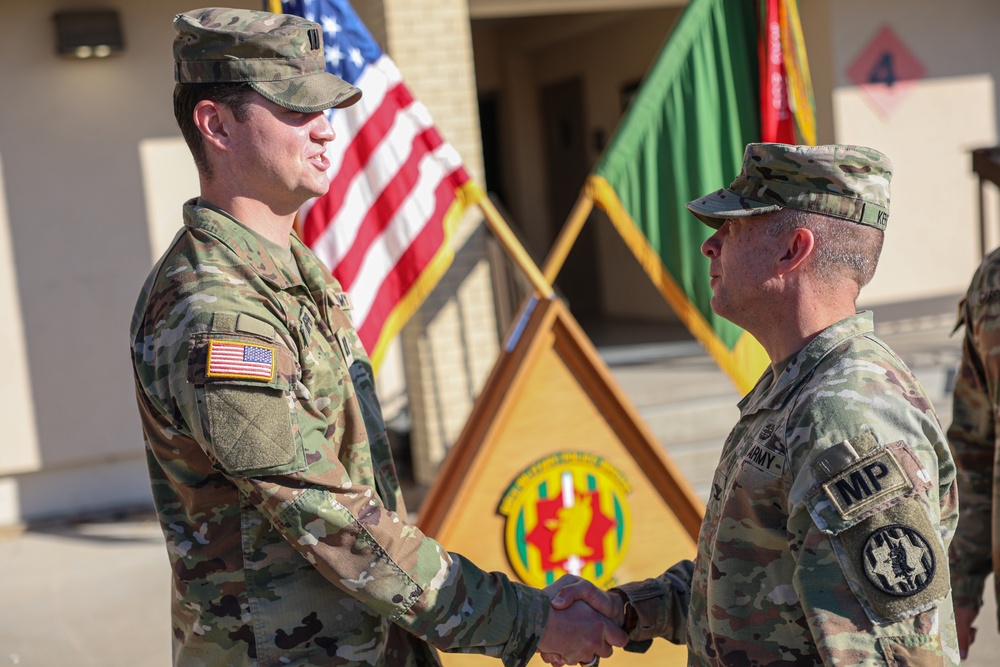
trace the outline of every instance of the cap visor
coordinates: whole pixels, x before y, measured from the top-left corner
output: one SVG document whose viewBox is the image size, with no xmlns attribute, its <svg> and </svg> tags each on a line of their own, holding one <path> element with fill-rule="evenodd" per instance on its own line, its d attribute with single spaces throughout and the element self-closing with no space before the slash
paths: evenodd
<svg viewBox="0 0 1000 667">
<path fill-rule="evenodd" d="M 726 189 L 721 189 L 687 203 L 688 210 L 705 224 L 717 230 L 727 218 L 736 218 L 751 217 L 781 210 L 782 207 L 776 204 L 757 201 L 738 194 Z"/>
<path fill-rule="evenodd" d="M 314 112 L 334 108 L 343 108 L 356 103 L 362 96 L 361 90 L 328 72 L 323 72 L 306 76 L 277 81 L 255 81 L 250 83 L 254 90 L 270 101 L 290 110 L 302 112 Z"/>
</svg>

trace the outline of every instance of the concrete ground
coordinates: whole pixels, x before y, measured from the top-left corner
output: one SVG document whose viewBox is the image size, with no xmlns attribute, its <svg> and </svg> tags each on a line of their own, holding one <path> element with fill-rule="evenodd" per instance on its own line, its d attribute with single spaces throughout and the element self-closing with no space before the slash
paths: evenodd
<svg viewBox="0 0 1000 667">
<path fill-rule="evenodd" d="M 39 526 L 0 534 L 0 665 L 23 665 L 35 667 L 159 667 L 170 664 L 169 569 L 159 524 L 146 512 L 92 520 Z M 693 487 L 704 498 L 725 435 L 736 419 L 736 390 L 695 343 L 625 341 L 591 333 L 620 384 Z M 949 337 L 953 310 L 928 306 L 927 313 L 912 308 L 902 314 L 877 312 L 878 331 L 915 371 L 936 403 L 944 425 L 950 423 L 950 391 L 959 356 L 959 339 Z M 979 625 L 979 637 L 965 666 L 994 667 L 1000 655 L 1000 635 L 995 627 L 996 603 L 989 594 Z"/>
</svg>

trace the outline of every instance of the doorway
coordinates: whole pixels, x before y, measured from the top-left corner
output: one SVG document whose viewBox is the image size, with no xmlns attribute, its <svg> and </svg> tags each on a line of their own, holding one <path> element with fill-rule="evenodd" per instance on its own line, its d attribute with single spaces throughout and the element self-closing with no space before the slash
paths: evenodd
<svg viewBox="0 0 1000 667">
<path fill-rule="evenodd" d="M 590 160 L 587 150 L 585 129 L 583 83 L 581 78 L 572 78 L 543 86 L 541 90 L 542 118 L 544 139 L 545 165 L 548 187 L 549 248 L 551 248 L 578 197 L 589 172 Z M 559 291 L 578 320 L 598 318 L 602 315 L 600 274 L 594 225 L 588 222 L 583 228 L 555 282 Z"/>
</svg>

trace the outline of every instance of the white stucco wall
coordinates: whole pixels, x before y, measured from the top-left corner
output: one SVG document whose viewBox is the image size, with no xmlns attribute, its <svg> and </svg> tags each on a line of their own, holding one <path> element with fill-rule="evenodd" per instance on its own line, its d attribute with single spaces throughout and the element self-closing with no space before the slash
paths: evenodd
<svg viewBox="0 0 1000 667">
<path fill-rule="evenodd" d="M 835 142 L 869 145 L 889 154 L 895 167 L 890 218 L 882 260 L 876 277 L 863 294 L 862 302 L 871 304 L 909 300 L 963 292 L 979 260 L 978 180 L 971 170 L 971 149 L 996 144 L 998 119 L 996 82 L 1000 76 L 1000 47 L 995 36 L 1000 23 L 1000 5 L 990 0 L 953 0 L 945 2 L 838 0 L 829 4 L 831 60 L 813 64 L 826 67 L 834 88 L 828 92 L 832 110 Z M 897 35 L 901 44 L 925 70 L 921 78 L 902 83 L 897 106 L 887 113 L 866 93 L 848 74 L 852 64 L 886 25 Z"/>
</svg>

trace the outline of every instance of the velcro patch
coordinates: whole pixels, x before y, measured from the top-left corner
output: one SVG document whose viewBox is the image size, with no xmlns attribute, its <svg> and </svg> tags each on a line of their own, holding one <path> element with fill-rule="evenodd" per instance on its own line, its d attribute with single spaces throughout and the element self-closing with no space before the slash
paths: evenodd
<svg viewBox="0 0 1000 667">
<path fill-rule="evenodd" d="M 845 440 L 828 448 L 817 457 L 813 464 L 814 473 L 819 481 L 826 481 L 857 461 L 860 457 L 857 452 L 849 441 Z"/>
<path fill-rule="evenodd" d="M 910 490 L 913 486 L 891 450 L 885 448 L 862 458 L 851 465 L 822 485 L 828 498 L 842 518 L 849 519 L 859 515 L 888 499 Z"/>
<path fill-rule="evenodd" d="M 764 472 L 777 476 L 781 475 L 784 469 L 785 461 L 785 456 L 781 454 L 757 444 L 754 444 L 744 456 L 743 460 Z"/>
<path fill-rule="evenodd" d="M 863 548 L 863 566 L 865 575 L 874 587 L 888 595 L 903 597 L 914 595 L 925 589 L 933 579 L 938 563 L 927 539 L 920 532 L 908 526 L 895 524 L 881 527 L 870 534 Z"/>
<path fill-rule="evenodd" d="M 225 340 L 209 339 L 206 376 L 217 378 L 235 378 L 268 382 L 274 378 L 275 368 L 275 349 L 270 346 Z"/>
<path fill-rule="evenodd" d="M 349 295 L 345 292 L 331 292 L 334 303 L 342 310 L 351 310 L 352 306 L 352 302 Z"/>
<path fill-rule="evenodd" d="M 947 557 L 940 539 L 923 503 L 918 497 L 913 497 L 867 517 L 832 539 L 841 544 L 843 549 L 839 554 L 848 581 L 855 592 L 864 603 L 874 621 L 881 623 L 899 620 L 932 607 L 950 591 Z"/>
</svg>

